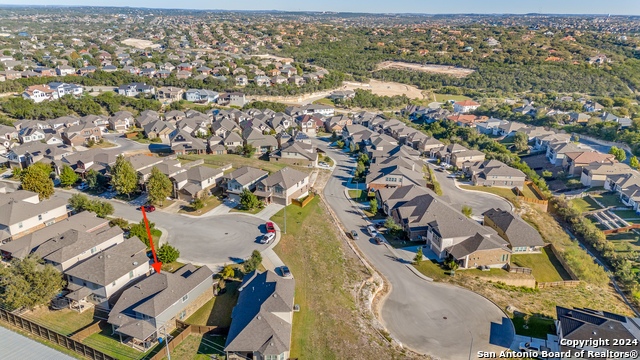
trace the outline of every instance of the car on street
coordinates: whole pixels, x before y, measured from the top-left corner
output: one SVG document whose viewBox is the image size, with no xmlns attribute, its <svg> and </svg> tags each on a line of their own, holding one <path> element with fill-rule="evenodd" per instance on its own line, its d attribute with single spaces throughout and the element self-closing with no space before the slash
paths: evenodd
<svg viewBox="0 0 640 360">
<path fill-rule="evenodd" d="M 77 186 L 77 189 L 83 191 L 83 190 L 87 190 L 89 187 L 88 183 L 86 182 L 82 182 L 81 184 Z"/>
<path fill-rule="evenodd" d="M 266 234 L 260 239 L 260 243 L 263 244 L 269 244 L 275 237 L 275 233 L 271 232 Z"/>
<path fill-rule="evenodd" d="M 529 342 L 521 342 L 519 345 L 519 350 L 524 351 L 540 351 L 540 347 L 537 345 L 533 344 Z"/>
<path fill-rule="evenodd" d="M 382 243 L 383 243 L 381 238 L 378 236 L 374 236 L 373 238 L 376 244 L 378 245 L 382 245 Z"/>
<path fill-rule="evenodd" d="M 266 226 L 267 233 L 274 233 L 276 232 L 275 227 L 273 222 L 268 222 L 267 221 Z"/>
<path fill-rule="evenodd" d="M 436 171 L 443 172 L 444 170 L 444 169 L 440 167 L 436 167 L 438 168 L 435 168 Z"/>
<path fill-rule="evenodd" d="M 374 237 L 377 233 L 376 228 L 374 226 L 370 225 L 368 226 L 367 227 L 367 232 L 368 232 L 370 236 Z"/>
<path fill-rule="evenodd" d="M 292 275 L 288 267 L 286 266 L 282 266 L 280 269 L 283 277 L 291 277 Z"/>
<path fill-rule="evenodd" d="M 154 205 L 144 205 L 144 211 L 150 213 L 150 212 L 154 212 L 156 209 Z M 142 207 L 140 207 L 136 209 L 139 210 L 141 210 Z"/>
<path fill-rule="evenodd" d="M 446 177 L 448 178 L 454 178 L 458 177 L 454 174 L 451 174 Z"/>
<path fill-rule="evenodd" d="M 318 167 L 328 169 L 330 168 L 329 164 L 325 162 L 319 162 L 318 165 Z"/>
<path fill-rule="evenodd" d="M 359 238 L 359 236 L 356 230 L 353 230 L 349 233 L 351 234 L 351 238 L 354 240 L 358 240 Z"/>
</svg>

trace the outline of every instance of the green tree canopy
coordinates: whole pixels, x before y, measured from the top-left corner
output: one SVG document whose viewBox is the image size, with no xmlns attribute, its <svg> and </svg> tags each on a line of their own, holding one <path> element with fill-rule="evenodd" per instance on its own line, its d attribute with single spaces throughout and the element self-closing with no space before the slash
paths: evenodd
<svg viewBox="0 0 640 360">
<path fill-rule="evenodd" d="M 180 251 L 174 247 L 166 243 L 165 243 L 158 249 L 157 256 L 159 261 L 163 263 L 170 263 L 175 261 L 179 258 L 180 254 Z"/>
<path fill-rule="evenodd" d="M 630 158 L 630 160 L 629 164 L 632 168 L 637 169 L 640 165 L 640 163 L 637 157 L 638 156 L 634 156 Z"/>
<path fill-rule="evenodd" d="M 25 170 L 23 172 L 21 176 L 21 183 L 22 189 L 38 193 L 40 200 L 47 199 L 51 197 L 54 193 L 54 187 L 53 182 L 50 177 L 51 167 L 46 164 L 38 162 L 30 166 Z"/>
<path fill-rule="evenodd" d="M 43 266 L 42 260 L 32 255 L 22 259 L 14 259 L 9 267 L 0 266 L 0 306 L 12 310 L 25 307 L 31 309 L 37 306 L 46 304 L 54 298 L 62 289 L 65 283 L 62 274 L 51 265 L 48 264 Z"/>
<path fill-rule="evenodd" d="M 244 210 L 251 210 L 257 208 L 259 208 L 262 204 L 260 200 L 259 200 L 257 196 L 247 189 L 243 189 L 243 190 L 240 196 L 240 204 Z"/>
<path fill-rule="evenodd" d="M 69 187 L 73 185 L 78 181 L 79 177 L 75 171 L 69 166 L 67 165 L 63 165 L 62 169 L 60 171 L 60 181 L 61 185 L 65 187 Z"/>
<path fill-rule="evenodd" d="M 170 196 L 173 189 L 173 185 L 170 179 L 164 174 L 154 166 L 152 169 L 147 185 L 147 189 L 149 201 L 153 204 L 162 204 L 166 197 Z"/>
<path fill-rule="evenodd" d="M 123 155 L 119 155 L 116 160 L 116 162 L 111 170 L 112 174 L 112 183 L 119 195 L 120 194 L 125 194 L 128 196 L 135 191 L 138 185 L 138 179 L 137 174 L 131 164 Z"/>
<path fill-rule="evenodd" d="M 626 158 L 626 154 L 624 150 L 615 146 L 612 146 L 609 151 L 609 155 L 610 154 L 614 155 L 617 161 L 621 162 L 625 160 Z"/>
</svg>

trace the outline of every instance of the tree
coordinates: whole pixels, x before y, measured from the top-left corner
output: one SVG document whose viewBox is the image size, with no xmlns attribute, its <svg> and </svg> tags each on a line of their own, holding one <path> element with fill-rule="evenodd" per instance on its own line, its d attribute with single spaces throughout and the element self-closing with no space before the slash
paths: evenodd
<svg viewBox="0 0 640 360">
<path fill-rule="evenodd" d="M 260 207 L 262 203 L 261 202 L 257 197 L 257 196 L 247 189 L 245 188 L 242 192 L 240 196 L 240 204 L 244 210 L 251 210 Z"/>
<path fill-rule="evenodd" d="M 630 167 L 635 168 L 633 169 L 638 169 L 639 165 L 640 167 L 640 162 L 637 157 L 638 156 L 634 156 L 630 158 L 630 162 L 629 163 Z"/>
<path fill-rule="evenodd" d="M 191 204 L 192 208 L 195 210 L 199 210 L 203 208 L 204 208 L 205 204 L 204 200 L 202 198 L 198 197 L 196 198 L 195 198 Z"/>
<path fill-rule="evenodd" d="M 402 227 L 398 224 L 397 224 L 393 218 L 389 216 L 390 217 L 387 217 L 385 221 L 384 226 L 390 233 L 396 233 L 402 230 Z"/>
<path fill-rule="evenodd" d="M 138 180 L 136 172 L 131 164 L 123 155 L 119 155 L 112 169 L 112 183 L 119 195 L 120 194 L 125 194 L 130 197 L 130 194 L 136 189 L 138 184 Z"/>
<path fill-rule="evenodd" d="M 226 265 L 221 272 L 220 275 L 223 279 L 226 279 L 235 277 L 235 272 L 234 268 L 230 265 Z"/>
<path fill-rule="evenodd" d="M 354 177 L 359 178 L 363 176 L 366 170 L 365 164 L 363 162 L 359 161 L 358 160 L 356 167 L 355 174 L 354 172 Z"/>
<path fill-rule="evenodd" d="M 51 265 L 44 265 L 41 259 L 32 255 L 22 259 L 14 259 L 9 267 L 0 267 L 0 305 L 10 311 L 24 307 L 32 309 L 40 305 L 44 305 L 51 301 L 62 289 L 64 285 L 62 273 L 58 271 Z"/>
<path fill-rule="evenodd" d="M 71 196 L 68 202 L 71 207 L 75 212 L 88 211 L 93 212 L 99 217 L 104 218 L 114 213 L 114 208 L 112 204 L 106 201 L 96 200 L 89 199 L 86 195 L 82 194 L 75 194 Z"/>
<path fill-rule="evenodd" d="M 85 210 L 86 209 L 90 206 L 89 204 L 90 200 L 89 199 L 86 195 L 82 194 L 73 194 L 68 201 L 68 203 L 72 209 L 76 212 L 80 212 Z"/>
<path fill-rule="evenodd" d="M 153 204 L 158 204 L 162 205 L 163 201 L 172 194 L 173 187 L 172 183 L 168 177 L 160 171 L 154 166 L 152 169 L 147 185 L 147 189 L 149 201 Z"/>
<path fill-rule="evenodd" d="M 456 262 L 454 258 L 451 258 L 445 262 L 445 264 L 450 270 L 454 272 L 459 268 L 459 264 Z"/>
<path fill-rule="evenodd" d="M 129 236 L 130 238 L 135 237 L 139 238 L 140 240 L 144 242 L 147 247 L 150 247 L 149 239 L 144 222 L 144 220 L 141 220 L 140 223 L 135 224 L 130 227 Z M 152 236 L 157 236 L 158 230 L 155 229 L 155 223 L 149 222 L 149 226 Z"/>
<path fill-rule="evenodd" d="M 75 171 L 70 167 L 68 165 L 64 165 L 60 171 L 60 181 L 61 185 L 65 187 L 69 187 L 73 185 L 78 181 L 79 177 Z"/>
<path fill-rule="evenodd" d="M 180 251 L 174 247 L 166 243 L 165 243 L 158 249 L 157 256 L 158 260 L 163 263 L 169 263 L 174 262 L 178 259 L 180 255 Z"/>
<path fill-rule="evenodd" d="M 377 199 L 374 197 L 369 201 L 370 207 L 370 212 L 375 213 L 373 214 L 377 213 L 378 209 Z"/>
<path fill-rule="evenodd" d="M 12 169 L 12 177 L 15 179 L 20 179 L 23 171 L 21 168 L 16 167 Z"/>
<path fill-rule="evenodd" d="M 247 260 L 245 261 L 244 265 L 244 269 L 246 273 L 252 272 L 252 271 L 256 270 L 261 263 L 262 262 L 262 258 L 261 254 L 258 250 L 254 250 L 252 253 L 251 257 Z"/>
<path fill-rule="evenodd" d="M 423 259 L 423 252 L 422 247 L 418 247 L 418 249 L 414 258 L 414 262 L 417 264 L 419 264 Z"/>
<path fill-rule="evenodd" d="M 114 218 L 109 221 L 109 225 L 112 227 L 118 226 L 119 227 L 122 229 L 129 229 L 129 225 L 130 226 L 128 221 L 122 218 Z"/>
<path fill-rule="evenodd" d="M 548 170 L 543 170 L 542 173 L 542 177 L 546 179 L 554 177 L 553 176 L 553 172 L 552 172 Z"/>
<path fill-rule="evenodd" d="M 244 157 L 250 158 L 254 155 L 256 150 L 254 146 L 250 144 L 247 144 L 242 147 L 242 153 Z"/>
<path fill-rule="evenodd" d="M 469 218 L 471 217 L 472 213 L 472 209 L 471 207 L 467 205 L 463 205 L 461 210 L 464 215 Z"/>
<path fill-rule="evenodd" d="M 40 200 L 47 199 L 51 197 L 54 193 L 54 186 L 50 177 L 51 169 L 49 165 L 42 163 L 35 163 L 24 170 L 21 179 L 21 183 L 22 189 L 38 193 Z"/>
<path fill-rule="evenodd" d="M 89 188 L 89 189 L 93 190 L 97 189 L 99 185 L 98 179 L 99 173 L 93 169 L 90 169 L 87 173 L 85 177 L 85 179 Z"/>
<path fill-rule="evenodd" d="M 516 151 L 521 152 L 522 152 L 528 149 L 528 139 L 527 135 L 521 132 L 516 132 L 514 136 L 514 145 L 513 145 Z"/>
<path fill-rule="evenodd" d="M 626 154 L 624 150 L 615 146 L 612 146 L 609 151 L 608 153 L 614 155 L 616 160 L 620 162 L 623 162 L 626 158 Z"/>
</svg>

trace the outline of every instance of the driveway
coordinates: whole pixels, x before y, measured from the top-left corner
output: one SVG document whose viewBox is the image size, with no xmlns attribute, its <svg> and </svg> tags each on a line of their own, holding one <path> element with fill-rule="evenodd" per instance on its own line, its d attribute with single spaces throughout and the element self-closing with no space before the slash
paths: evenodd
<svg viewBox="0 0 640 360">
<path fill-rule="evenodd" d="M 467 359 L 478 351 L 500 351 L 510 346 L 514 336 L 512 323 L 496 305 L 481 296 L 470 291 L 451 285 L 425 281 L 408 269 L 404 261 L 397 261 L 394 256 L 385 246 L 377 245 L 362 231 L 369 222 L 361 217 L 344 194 L 344 187 L 355 164 L 353 160 L 341 152 L 328 148 L 324 142 L 315 139 L 317 145 L 329 153 L 338 165 L 325 187 L 324 196 L 346 229 L 357 229 L 360 233 L 360 240 L 354 242 L 369 261 L 390 283 L 391 291 L 383 302 L 380 315 L 382 321 L 393 337 L 406 346 L 418 352 L 428 354 L 441 359 Z"/>
<path fill-rule="evenodd" d="M 449 201 L 452 206 L 457 209 L 461 209 L 463 205 L 467 205 L 471 207 L 474 216 L 481 216 L 482 213 L 492 208 L 500 208 L 504 210 L 509 210 L 513 208 L 510 202 L 503 198 L 493 194 L 476 191 L 469 191 L 456 187 L 455 179 L 446 177 L 450 174 L 446 172 L 433 171 L 439 183 L 440 183 L 443 195 L 449 198 Z"/>
</svg>

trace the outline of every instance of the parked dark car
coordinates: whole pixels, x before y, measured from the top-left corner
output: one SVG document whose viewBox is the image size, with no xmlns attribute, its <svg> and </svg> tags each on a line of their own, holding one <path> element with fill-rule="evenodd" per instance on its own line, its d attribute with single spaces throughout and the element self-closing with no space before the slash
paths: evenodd
<svg viewBox="0 0 640 360">
<path fill-rule="evenodd" d="M 283 266 L 280 268 L 283 277 L 290 277 L 292 276 L 290 271 L 288 267 L 287 266 Z"/>
<path fill-rule="evenodd" d="M 150 213 L 150 212 L 154 212 L 156 209 L 154 205 L 144 205 L 144 209 L 146 213 L 147 212 Z M 141 210 L 141 207 L 140 207 L 136 209 L 139 210 Z"/>
<path fill-rule="evenodd" d="M 353 240 L 358 240 L 359 238 L 359 236 L 356 230 L 352 230 L 350 233 Z"/>
</svg>

